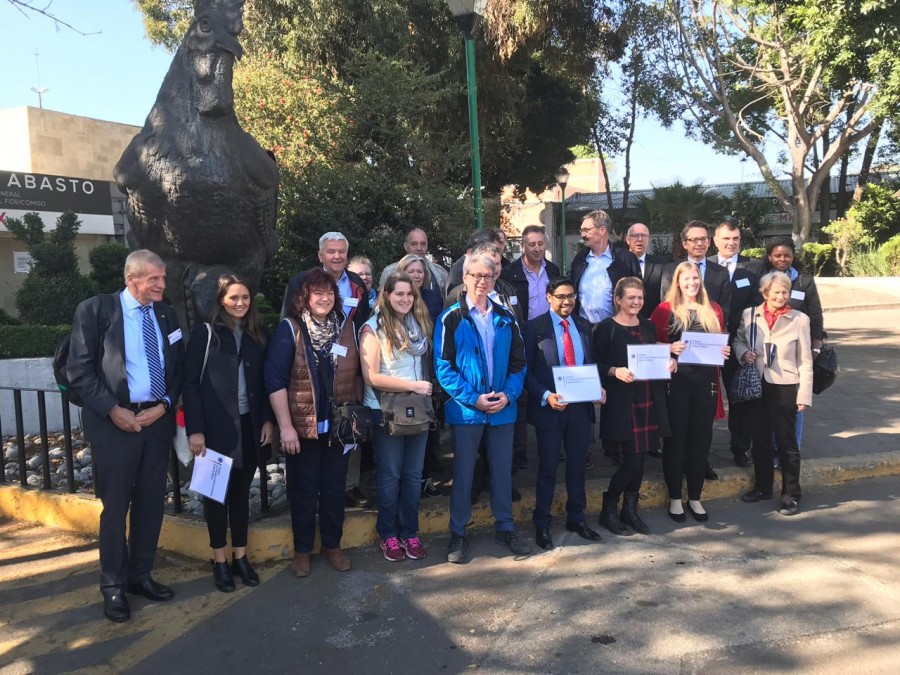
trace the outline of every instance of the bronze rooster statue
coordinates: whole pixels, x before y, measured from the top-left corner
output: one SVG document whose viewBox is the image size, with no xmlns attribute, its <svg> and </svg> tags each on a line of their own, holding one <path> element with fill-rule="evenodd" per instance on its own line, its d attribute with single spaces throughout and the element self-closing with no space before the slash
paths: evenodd
<svg viewBox="0 0 900 675">
<path fill-rule="evenodd" d="M 274 159 L 239 125 L 234 109 L 233 66 L 243 53 L 237 38 L 243 28 L 243 0 L 196 0 L 194 20 L 176 54 L 142 129 L 132 140 L 115 167 L 115 181 L 127 195 L 130 246 L 151 249 L 167 261 L 169 282 L 166 294 L 178 311 L 182 326 L 189 326 L 197 315 L 204 316 L 209 308 L 192 306 L 189 287 L 198 275 L 210 280 L 212 268 L 227 268 L 246 278 L 255 292 L 278 244 L 275 226 L 279 172 Z"/>
</svg>

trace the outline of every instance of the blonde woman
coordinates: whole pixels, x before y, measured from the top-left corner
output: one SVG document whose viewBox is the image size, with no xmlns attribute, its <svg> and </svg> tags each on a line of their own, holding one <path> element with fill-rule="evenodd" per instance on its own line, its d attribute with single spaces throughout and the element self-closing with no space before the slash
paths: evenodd
<svg viewBox="0 0 900 675">
<path fill-rule="evenodd" d="M 700 501 L 703 487 L 712 435 L 712 425 L 721 401 L 718 385 L 719 369 L 713 366 L 679 364 L 669 385 L 668 408 L 671 436 L 664 441 L 663 468 L 670 500 L 669 515 L 675 522 L 683 523 L 686 519 L 682 498 L 682 478 L 686 479 L 688 494 L 688 509 L 697 522 L 706 522 L 709 516 Z M 691 262 L 682 262 L 675 268 L 672 282 L 665 299 L 652 313 L 651 320 L 655 326 L 657 341 L 670 344 L 671 354 L 677 359 L 687 346 L 681 338 L 684 331 L 717 333 L 726 332 L 722 307 L 708 299 L 698 266 Z M 722 347 L 723 358 L 727 359 L 730 354 L 730 346 Z"/>
</svg>

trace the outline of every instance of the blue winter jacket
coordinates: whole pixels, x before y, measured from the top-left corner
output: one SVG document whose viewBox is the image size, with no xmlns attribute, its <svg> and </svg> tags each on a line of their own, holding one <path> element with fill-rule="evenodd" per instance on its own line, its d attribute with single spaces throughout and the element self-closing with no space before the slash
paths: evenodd
<svg viewBox="0 0 900 675">
<path fill-rule="evenodd" d="M 491 301 L 494 331 L 493 382 L 487 383 L 487 370 L 481 338 L 462 295 L 462 302 L 457 302 L 444 311 L 437 319 L 434 334 L 435 373 L 441 386 L 449 397 L 445 407 L 446 421 L 452 425 L 489 424 L 494 426 L 515 423 L 517 410 L 516 401 L 522 391 L 526 371 L 524 345 L 520 330 L 512 314 L 500 305 Z M 504 391 L 510 402 L 504 409 L 490 415 L 474 407 L 480 394 Z"/>
</svg>

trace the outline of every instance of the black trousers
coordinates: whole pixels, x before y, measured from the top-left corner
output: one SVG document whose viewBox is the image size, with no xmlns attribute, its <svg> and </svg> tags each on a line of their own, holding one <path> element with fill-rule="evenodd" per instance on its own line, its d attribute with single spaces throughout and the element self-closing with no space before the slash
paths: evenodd
<svg viewBox="0 0 900 675">
<path fill-rule="evenodd" d="M 120 594 L 127 583 L 138 583 L 148 579 L 153 568 L 163 516 L 166 490 L 166 473 L 171 445 L 171 438 L 160 438 L 158 426 L 167 423 L 163 419 L 135 433 L 122 431 L 107 418 L 101 418 L 86 408 L 83 414 L 86 436 L 91 443 L 96 480 L 96 495 L 103 503 L 99 526 L 100 590 L 106 596 Z M 126 540 L 126 520 L 128 520 L 128 535 Z"/>
<path fill-rule="evenodd" d="M 536 527 L 548 527 L 552 524 L 551 509 L 555 490 L 560 451 L 564 443 L 566 455 L 565 478 L 567 496 L 566 507 L 566 522 L 584 523 L 587 503 L 585 484 L 586 460 L 591 433 L 590 411 L 591 403 L 573 403 L 559 414 L 557 425 L 551 428 L 535 427 L 539 464 L 535 492 L 535 506 L 533 514 L 533 521 Z"/>
<path fill-rule="evenodd" d="M 730 450 L 735 457 L 750 453 L 753 433 L 752 422 L 752 416 L 748 414 L 746 406 L 742 404 L 735 405 L 731 403 L 730 394 L 731 383 L 737 371 L 741 367 L 733 356 L 726 361 L 722 371 L 722 377 L 726 393 L 729 399 L 728 420 L 728 426 L 730 437 Z"/>
<path fill-rule="evenodd" d="M 311 553 L 314 547 L 316 512 L 318 506 L 320 541 L 324 548 L 339 548 L 343 530 L 345 503 L 345 487 L 349 454 L 345 455 L 340 444 L 328 445 L 328 435 L 324 434 L 317 439 L 300 439 L 300 451 L 295 454 L 285 454 L 287 491 L 291 509 L 291 519 L 295 553 Z"/>
<path fill-rule="evenodd" d="M 210 547 L 216 549 L 225 547 L 227 529 L 230 521 L 231 531 L 232 547 L 246 547 L 249 518 L 249 490 L 257 465 L 257 453 L 258 439 L 253 436 L 250 415 L 245 413 L 241 418 L 242 468 L 232 467 L 224 505 L 208 498 L 204 498 L 204 513 L 210 538 Z"/>
<path fill-rule="evenodd" d="M 633 442 L 623 442 L 616 444 L 609 443 L 610 447 L 618 445 L 617 449 L 621 454 L 623 462 L 616 472 L 611 478 L 608 489 L 610 496 L 616 500 L 625 492 L 638 492 L 642 484 L 644 468 L 644 453 L 634 452 Z"/>
<path fill-rule="evenodd" d="M 712 428 L 717 404 L 718 382 L 718 370 L 711 366 L 687 366 L 674 373 L 669 385 L 668 408 L 671 436 L 665 439 L 663 451 L 663 469 L 670 499 L 680 499 L 682 495 L 682 478 L 686 479 L 689 500 L 699 500 L 702 493 L 712 436 Z"/>
<path fill-rule="evenodd" d="M 782 495 L 797 500 L 801 498 L 800 475 L 800 453 L 796 438 L 797 394 L 798 385 L 779 385 L 770 383 L 763 379 L 763 395 L 761 399 L 740 404 L 747 407 L 754 424 L 753 445 L 753 454 L 755 478 L 755 487 L 761 491 L 768 492 L 772 490 L 774 479 L 772 433 L 781 454 L 780 459 L 782 477 Z"/>
</svg>

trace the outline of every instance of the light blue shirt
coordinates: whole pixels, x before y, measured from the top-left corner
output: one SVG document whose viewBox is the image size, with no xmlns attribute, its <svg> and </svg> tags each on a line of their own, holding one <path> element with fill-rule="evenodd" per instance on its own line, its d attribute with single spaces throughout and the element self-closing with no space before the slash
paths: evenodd
<svg viewBox="0 0 900 675">
<path fill-rule="evenodd" d="M 355 305 L 352 306 L 347 303 L 348 299 L 353 300 L 353 296 L 351 282 L 345 270 L 344 270 L 341 277 L 337 282 L 337 286 L 340 294 L 343 312 L 345 317 L 349 317 L 350 311 L 356 307 Z"/>
<path fill-rule="evenodd" d="M 580 315 L 592 323 L 597 323 L 613 315 L 613 287 L 607 271 L 609 267 L 613 262 L 612 246 L 608 245 L 605 251 L 598 255 L 589 250 L 586 259 L 587 266 L 579 283 Z"/>
<path fill-rule="evenodd" d="M 525 274 L 528 287 L 528 318 L 532 319 L 542 315 L 549 310 L 549 305 L 546 294 L 546 290 L 549 280 L 546 270 L 546 262 L 542 261 L 540 270 L 536 273 L 530 270 L 524 261 L 524 256 L 521 262 Z"/>
<path fill-rule="evenodd" d="M 140 304 L 126 288 L 120 295 L 120 301 L 123 313 L 123 319 L 125 343 L 125 362 L 130 401 L 135 404 L 154 400 L 151 391 L 151 382 L 143 335 L 143 316 Z M 157 343 L 161 364 L 165 370 L 165 356 L 163 346 L 163 337 L 151 304 L 150 316 L 157 334 Z"/>
<path fill-rule="evenodd" d="M 581 340 L 581 336 L 575 324 L 573 317 L 567 318 L 569 332 L 573 343 L 575 359 L 575 365 L 584 365 L 584 347 Z M 562 322 L 562 318 L 550 309 L 549 315 L 553 324 L 560 365 L 565 365 L 563 339 L 564 333 Z M 546 390 L 542 397 L 542 405 L 546 405 L 548 397 L 553 392 Z"/>
<path fill-rule="evenodd" d="M 466 300 L 470 315 L 481 339 L 487 370 L 487 381 L 490 387 L 493 380 L 493 356 L 494 340 L 493 309 L 490 301 L 488 302 L 486 312 L 482 314 L 467 295 Z"/>
<path fill-rule="evenodd" d="M 699 260 L 694 260 L 688 257 L 688 261 L 698 265 L 699 271 L 701 277 L 701 281 L 705 281 L 705 275 L 707 263 L 708 262 L 706 258 Z"/>
</svg>

